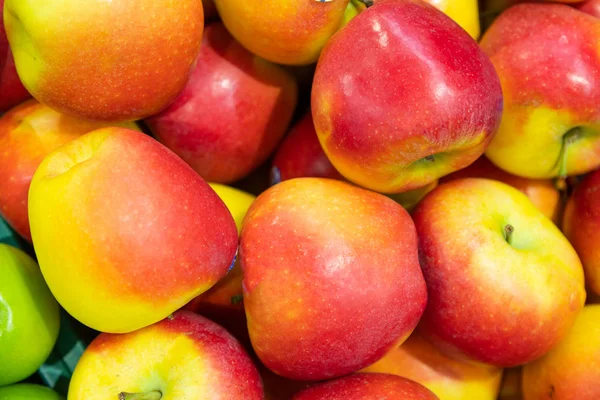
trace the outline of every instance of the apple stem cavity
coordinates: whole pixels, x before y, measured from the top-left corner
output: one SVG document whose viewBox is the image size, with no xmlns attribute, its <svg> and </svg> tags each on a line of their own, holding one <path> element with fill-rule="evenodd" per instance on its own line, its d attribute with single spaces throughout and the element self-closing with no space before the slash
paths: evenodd
<svg viewBox="0 0 600 400">
<path fill-rule="evenodd" d="M 514 228 L 512 225 L 508 224 L 504 226 L 504 237 L 506 241 L 509 245 L 512 245 L 512 240 L 514 229 Z"/>
<path fill-rule="evenodd" d="M 121 400 L 160 400 L 162 397 L 162 393 L 159 391 L 150 391 L 152 392 L 138 393 L 131 393 L 123 392 L 119 393 L 118 399 Z"/>
</svg>

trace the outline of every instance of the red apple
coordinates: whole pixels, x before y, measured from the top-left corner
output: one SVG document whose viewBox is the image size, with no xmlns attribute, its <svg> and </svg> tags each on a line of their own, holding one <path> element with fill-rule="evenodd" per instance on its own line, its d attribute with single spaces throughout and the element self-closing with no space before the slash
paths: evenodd
<svg viewBox="0 0 600 400">
<path fill-rule="evenodd" d="M 29 98 L 30 94 L 24 87 L 19 78 L 15 67 L 12 52 L 9 47 L 2 16 L 4 5 L 4 0 L 0 0 L 0 113 L 4 112 Z"/>
<path fill-rule="evenodd" d="M 583 2 L 582 2 L 575 5 L 575 7 L 582 11 L 592 15 L 596 17 L 600 17 L 600 0 L 588 0 Z"/>
<path fill-rule="evenodd" d="M 397 193 L 426 186 L 441 177 L 469 165 L 481 155 L 492 138 L 502 114 L 502 94 L 498 77 L 492 64 L 469 34 L 442 12 L 433 6 L 419 0 L 397 0 L 378 2 L 354 18 L 329 41 L 319 58 L 313 84 L 311 109 L 317 134 L 327 156 L 338 171 L 349 180 L 366 188 L 385 193 Z"/>
<path fill-rule="evenodd" d="M 309 112 L 297 123 L 279 146 L 275 154 L 272 164 L 272 183 L 276 183 L 290 179 L 304 177 L 318 177 L 345 180 L 333 166 L 325 154 L 320 144 L 316 134 L 311 113 Z"/>
<path fill-rule="evenodd" d="M 88 346 L 77 364 L 70 383 L 68 396 L 69 400 L 103 400 L 110 399 L 133 400 L 184 399 L 263 400 L 264 396 L 261 380 L 256 368 L 243 348 L 224 328 L 205 318 L 188 311 L 177 311 L 171 316 L 150 326 L 125 334 L 101 334 Z"/>
<path fill-rule="evenodd" d="M 335 380 L 323 383 L 304 390 L 293 397 L 292 400 L 406 400 L 438 400 L 437 396 L 420 384 L 405 378 L 396 375 L 376 373 L 358 373 Z"/>
<path fill-rule="evenodd" d="M 341 376 L 365 367 L 405 340 L 415 327 L 426 304 L 426 290 L 417 256 L 417 238 L 410 215 L 398 204 L 388 197 L 341 181 L 322 178 L 296 178 L 279 183 L 261 194 L 250 207 L 242 226 L 240 252 L 243 275 L 244 303 L 252 345 L 261 361 L 277 374 L 296 380 L 321 380 Z"/>
<path fill-rule="evenodd" d="M 30 242 L 31 238 L 28 215 L 27 199 L 30 184 L 33 174 L 46 155 L 58 147 L 90 131 L 114 125 L 139 130 L 138 126 L 133 122 L 117 124 L 109 124 L 96 121 L 78 119 L 60 113 L 32 99 L 15 107 L 0 118 L 0 181 L 2 185 L 0 192 L 0 214 L 11 226 L 18 233 L 25 239 Z"/>
<path fill-rule="evenodd" d="M 293 115 L 297 99 L 297 86 L 292 76 L 282 68 L 258 58 L 235 41 L 221 23 L 213 23 L 206 28 L 198 61 L 188 84 L 173 104 L 161 113 L 146 120 L 149 127 L 158 140 L 176 153 L 204 178 L 210 182 L 229 183 L 242 178 L 267 159 L 285 133 Z"/>
<path fill-rule="evenodd" d="M 439 185 L 420 202 L 413 214 L 418 233 L 420 261 L 427 284 L 429 298 L 426 310 L 419 324 L 419 331 L 443 352 L 455 358 L 471 359 L 501 367 L 517 366 L 538 358 L 559 342 L 571 328 L 586 299 L 582 265 L 574 249 L 557 227 L 535 207 L 521 191 L 498 181 L 479 178 L 465 178 Z"/>
<path fill-rule="evenodd" d="M 183 161 L 161 144 L 147 135 L 128 129 L 112 127 L 92 131 L 61 146 L 45 157 L 33 176 L 28 197 L 29 217 L 34 248 L 44 277 L 52 293 L 67 312 L 85 325 L 102 332 L 123 333 L 142 328 L 164 318 L 216 284 L 228 271 L 236 253 L 238 237 L 233 217 L 215 191 Z"/>
<path fill-rule="evenodd" d="M 576 186 L 566 205 L 562 226 L 563 231 L 580 256 L 584 268 L 587 286 L 592 293 L 600 296 L 600 198 L 598 194 L 600 189 L 600 169 L 588 175 L 581 183 Z"/>
<path fill-rule="evenodd" d="M 503 182 L 512 186 L 524 193 L 543 214 L 558 224 L 561 210 L 561 196 L 553 181 L 549 179 L 532 179 L 520 177 L 509 173 L 497 167 L 485 156 L 481 156 L 478 160 L 469 166 L 444 177 L 440 179 L 440 183 L 448 182 L 452 180 L 464 178 L 484 178 L 496 180 Z"/>
</svg>

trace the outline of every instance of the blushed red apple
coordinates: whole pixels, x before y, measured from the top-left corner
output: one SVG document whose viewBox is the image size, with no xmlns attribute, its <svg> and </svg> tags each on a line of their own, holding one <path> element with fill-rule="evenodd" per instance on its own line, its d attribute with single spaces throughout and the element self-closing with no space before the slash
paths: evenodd
<svg viewBox="0 0 600 400">
<path fill-rule="evenodd" d="M 273 151 L 285 133 L 293 115 L 297 100 L 297 86 L 293 77 L 281 67 L 258 58 L 235 41 L 221 23 L 213 23 L 206 28 L 198 61 L 190 79 L 184 90 L 166 110 L 146 120 L 149 127 L 158 140 L 176 153 L 207 181 L 221 183 L 230 183 L 244 177 L 266 160 Z"/>
<path fill-rule="evenodd" d="M 415 327 L 426 304 L 426 289 L 417 257 L 417 238 L 410 215 L 397 203 L 385 196 L 341 181 L 323 178 L 297 178 L 281 182 L 262 193 L 251 206 L 243 222 L 240 243 L 244 303 L 252 346 L 264 365 L 279 375 L 298 380 L 322 380 L 346 375 L 373 363 L 408 337 Z"/>
<path fill-rule="evenodd" d="M 21 82 L 18 76 L 14 63 L 14 59 L 8 43 L 5 31 L 3 18 L 4 0 L 0 0 L 0 113 L 4 112 L 29 98 L 30 95 Z"/>
<path fill-rule="evenodd" d="M 600 198 L 599 194 L 600 186 L 600 169 L 586 176 L 575 188 L 567 203 L 562 223 L 562 230 L 580 256 L 583 266 L 588 289 L 596 295 L 600 295 Z"/>
<path fill-rule="evenodd" d="M 374 399 L 381 400 L 438 400 L 437 396 L 423 386 L 413 381 L 396 375 L 376 373 L 358 373 L 335 380 L 326 382 L 304 390 L 294 396 L 291 400 L 370 400 Z"/>
<path fill-rule="evenodd" d="M 452 181 L 438 186 L 421 201 L 412 215 L 418 232 L 420 261 L 428 289 L 428 304 L 417 330 L 446 354 L 454 358 L 469 359 L 501 367 L 511 367 L 529 362 L 543 355 L 559 342 L 571 328 L 586 299 L 582 265 L 574 249 L 555 224 L 542 214 L 523 193 L 509 185 L 493 180 L 478 178 L 466 178 Z"/>
<path fill-rule="evenodd" d="M 6 0 L 4 19 L 7 36 L 12 50 L 18 75 L 26 88 L 37 100 L 60 112 L 82 118 L 116 122 L 137 120 L 159 112 L 169 104 L 185 86 L 198 53 L 202 37 L 204 21 L 202 2 L 198 0 L 119 0 L 83 2 L 79 0 L 48 1 L 44 0 Z"/>
<path fill-rule="evenodd" d="M 347 179 L 363 187 L 383 193 L 397 193 L 426 186 L 439 178 L 474 162 L 484 151 L 500 122 L 503 101 L 499 80 L 492 64 L 473 39 L 449 17 L 425 2 L 413 0 L 378 1 L 354 18 L 328 42 L 319 59 L 312 88 L 311 109 L 320 143 L 332 164 Z"/>
<path fill-rule="evenodd" d="M 93 131 L 69 142 L 50 153 L 35 171 L 29 192 L 29 217 L 34 247 L 42 273 L 52 293 L 69 314 L 84 324 L 100 332 L 119 333 L 130 332 L 161 320 L 210 288 L 226 274 L 236 254 L 238 239 L 235 222 L 230 212 L 212 188 L 180 158 L 148 135 L 128 129 L 111 127 Z"/>
<path fill-rule="evenodd" d="M 27 200 L 31 179 L 35 171 L 46 155 L 58 147 L 90 131 L 110 126 L 119 126 L 139 130 L 138 126 L 132 122 L 112 124 L 75 118 L 59 113 L 33 99 L 11 109 L 0 118 L 0 181 L 2 185 L 0 192 L 0 214 L 18 234 L 31 243 L 28 213 Z"/>
<path fill-rule="evenodd" d="M 69 385 L 68 400 L 167 400 L 226 399 L 263 400 L 264 396 L 261 379 L 249 356 L 240 344 L 224 328 L 205 318 L 188 311 L 177 311 L 171 316 L 150 326 L 125 334 L 99 334 L 86 349 L 77 364 Z"/>
</svg>

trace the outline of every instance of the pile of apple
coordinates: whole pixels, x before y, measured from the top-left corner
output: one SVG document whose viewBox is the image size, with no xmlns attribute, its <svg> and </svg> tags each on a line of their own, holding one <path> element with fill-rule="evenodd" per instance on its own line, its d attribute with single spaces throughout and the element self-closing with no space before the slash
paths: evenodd
<svg viewBox="0 0 600 400">
<path fill-rule="evenodd" d="M 0 216 L 22 237 L 24 250 L 0 243 L 0 400 L 58 400 L 62 395 L 27 380 L 45 362 L 57 340 L 61 309 L 97 334 L 79 360 L 70 383 L 67 400 L 388 400 L 600 399 L 600 304 L 600 225 L 600 0 L 568 4 L 546 2 L 453 0 L 424 2 L 419 0 L 75 0 L 0 0 L 3 16 L 0 37 Z"/>
</svg>

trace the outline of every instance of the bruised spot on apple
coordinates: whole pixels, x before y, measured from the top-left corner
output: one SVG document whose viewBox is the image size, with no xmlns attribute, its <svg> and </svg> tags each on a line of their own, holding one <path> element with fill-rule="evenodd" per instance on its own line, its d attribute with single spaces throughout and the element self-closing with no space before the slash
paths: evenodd
<svg viewBox="0 0 600 400">
<path fill-rule="evenodd" d="M 91 328 L 104 332 L 121 333 L 141 328 L 162 319 L 211 287 L 226 274 L 237 251 L 236 225 L 228 209 L 212 188 L 182 160 L 157 141 L 142 133 L 122 128 L 105 128 L 93 131 L 67 143 L 49 154 L 34 173 L 29 193 L 29 217 L 34 248 L 44 277 L 57 300 L 72 316 Z"/>
<path fill-rule="evenodd" d="M 363 187 L 385 193 L 398 193 L 426 186 L 439 178 L 474 162 L 484 151 L 499 124 L 502 111 L 502 94 L 498 77 L 492 64 L 473 39 L 452 20 L 434 7 L 421 1 L 399 0 L 378 2 L 354 18 L 329 41 L 319 59 L 313 83 L 311 109 L 320 143 L 332 164 L 347 179 Z"/>
<path fill-rule="evenodd" d="M 263 363 L 277 374 L 296 380 L 323 380 L 341 376 L 365 367 L 405 340 L 416 326 L 427 300 L 425 283 L 418 262 L 416 233 L 410 216 L 400 205 L 383 195 L 360 188 L 345 182 L 323 178 L 296 178 L 281 182 L 262 193 L 251 206 L 243 223 L 240 241 L 240 256 L 244 278 L 243 283 L 244 303 L 252 346 Z"/>
<path fill-rule="evenodd" d="M 37 100 L 63 113 L 82 118 L 107 121 L 133 121 L 157 113 L 168 105 L 184 87 L 199 50 L 204 21 L 202 3 L 198 0 L 121 0 L 82 2 L 78 0 L 64 0 L 57 2 L 42 0 L 5 0 L 4 17 L 7 36 L 13 53 L 17 72 L 24 85 Z"/>
<path fill-rule="evenodd" d="M 263 387 L 258 371 L 242 346 L 224 328 L 205 318 L 188 311 L 178 311 L 169 317 L 147 327 L 125 334 L 115 334 L 101 333 L 85 350 L 76 367 L 69 385 L 68 400 L 181 400 L 212 399 L 239 399 L 258 400 L 264 398 Z"/>
<path fill-rule="evenodd" d="M 485 152 L 492 162 L 507 172 L 529 178 L 549 178 L 583 174 L 600 166 L 600 58 L 600 19 L 563 4 L 538 4 L 520 4 L 509 8 L 498 17 L 486 32 L 481 41 L 481 47 L 490 58 L 499 75 L 505 99 L 505 108 L 500 127 Z"/>
<path fill-rule="evenodd" d="M 511 186 L 494 180 L 477 178 L 464 178 L 439 185 L 420 202 L 413 214 L 419 238 L 419 251 L 421 264 L 428 288 L 428 304 L 417 329 L 444 353 L 460 359 L 470 359 L 502 367 L 510 367 L 526 363 L 540 357 L 559 342 L 569 330 L 586 300 L 583 271 L 580 259 L 571 245 L 556 226 L 536 208 L 524 194 Z"/>
</svg>

